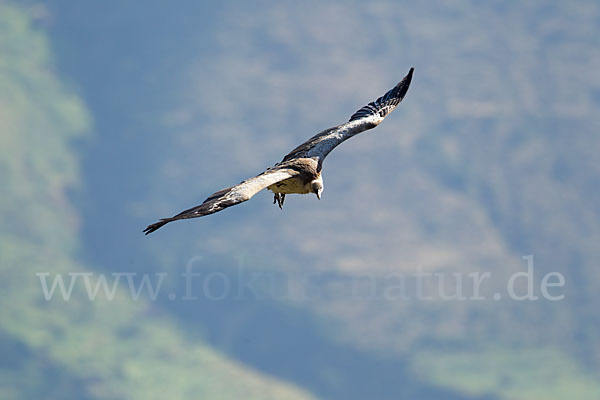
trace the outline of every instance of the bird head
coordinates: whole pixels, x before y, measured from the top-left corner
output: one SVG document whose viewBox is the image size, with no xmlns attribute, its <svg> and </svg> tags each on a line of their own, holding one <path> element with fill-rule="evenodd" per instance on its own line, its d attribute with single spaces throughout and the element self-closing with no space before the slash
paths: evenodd
<svg viewBox="0 0 600 400">
<path fill-rule="evenodd" d="M 316 195 L 319 200 L 320 200 L 322 191 L 323 191 L 323 184 L 321 180 L 315 180 L 311 182 L 311 184 L 312 192 Z"/>
</svg>

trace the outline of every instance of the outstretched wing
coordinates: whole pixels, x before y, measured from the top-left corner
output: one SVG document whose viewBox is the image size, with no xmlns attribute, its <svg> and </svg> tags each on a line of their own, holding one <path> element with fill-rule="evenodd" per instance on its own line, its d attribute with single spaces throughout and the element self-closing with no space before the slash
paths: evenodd
<svg viewBox="0 0 600 400">
<path fill-rule="evenodd" d="M 325 157 L 337 146 L 344 141 L 355 135 L 364 131 L 375 127 L 382 122 L 385 117 L 400 103 L 406 94 L 410 85 L 414 69 L 415 68 L 411 68 L 406 76 L 393 88 L 376 100 L 363 107 L 351 116 L 349 121 L 341 125 L 326 130 L 317 134 L 304 143 L 297 147 L 284 157 L 283 162 L 298 158 L 314 158 L 321 165 Z"/>
<path fill-rule="evenodd" d="M 297 175 L 301 172 L 295 169 L 282 166 L 269 169 L 261 174 L 252 178 L 246 180 L 237 185 L 223 189 L 209 196 L 202 204 L 184 211 L 170 218 L 165 218 L 155 223 L 148 226 L 144 231 L 146 235 L 155 231 L 164 225 L 175 220 L 193 218 L 204 216 L 220 211 L 226 208 L 248 200 L 261 190 L 273 184 Z"/>
</svg>

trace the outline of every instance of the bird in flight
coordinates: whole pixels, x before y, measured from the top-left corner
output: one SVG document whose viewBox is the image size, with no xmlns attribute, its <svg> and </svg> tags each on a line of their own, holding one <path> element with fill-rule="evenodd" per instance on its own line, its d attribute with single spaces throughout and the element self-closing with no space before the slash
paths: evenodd
<svg viewBox="0 0 600 400">
<path fill-rule="evenodd" d="M 148 226 L 143 231 L 146 235 L 155 231 L 167 223 L 178 220 L 199 217 L 215 213 L 248 200 L 260 191 L 266 188 L 274 193 L 274 202 L 282 209 L 286 194 L 305 194 L 314 193 L 319 200 L 324 187 L 321 172 L 323 162 L 326 156 L 337 146 L 346 140 L 366 130 L 376 127 L 402 100 L 407 92 L 411 82 L 414 68 L 411 68 L 406 76 L 394 87 L 382 96 L 358 110 L 350 117 L 349 121 L 337 126 L 325 130 L 315 135 L 294 149 L 279 162 L 262 173 L 233 186 L 221 190 L 211 195 L 201 204 L 169 218 L 164 218 L 159 221 Z"/>
</svg>

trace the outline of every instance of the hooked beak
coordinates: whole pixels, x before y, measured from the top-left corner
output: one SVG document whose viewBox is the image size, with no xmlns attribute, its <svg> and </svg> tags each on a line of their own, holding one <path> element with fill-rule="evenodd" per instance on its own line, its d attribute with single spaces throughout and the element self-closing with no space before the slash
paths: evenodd
<svg viewBox="0 0 600 400">
<path fill-rule="evenodd" d="M 321 198 L 321 192 L 320 190 L 316 192 L 315 193 L 319 201 Z"/>
</svg>

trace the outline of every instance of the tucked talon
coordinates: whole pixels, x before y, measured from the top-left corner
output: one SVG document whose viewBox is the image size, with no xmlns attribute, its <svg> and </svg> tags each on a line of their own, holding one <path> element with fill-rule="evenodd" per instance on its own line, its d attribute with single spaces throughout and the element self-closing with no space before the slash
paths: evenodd
<svg viewBox="0 0 600 400">
<path fill-rule="evenodd" d="M 282 209 L 282 207 L 285 195 L 283 194 L 278 193 L 274 193 L 274 199 L 273 204 L 277 203 L 280 209 Z"/>
</svg>

